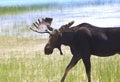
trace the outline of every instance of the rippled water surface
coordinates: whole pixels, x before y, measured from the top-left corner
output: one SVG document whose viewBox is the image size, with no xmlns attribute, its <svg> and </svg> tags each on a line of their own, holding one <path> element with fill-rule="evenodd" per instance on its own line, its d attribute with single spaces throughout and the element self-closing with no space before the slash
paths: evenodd
<svg viewBox="0 0 120 82">
<path fill-rule="evenodd" d="M 75 25 L 85 22 L 98 26 L 105 27 L 120 27 L 120 5 L 118 4 L 114 5 L 108 5 L 92 6 L 81 6 L 69 7 L 63 8 L 63 7 L 59 9 L 55 9 L 40 11 L 36 11 L 22 14 L 14 15 L 0 16 L 0 34 L 3 35 L 7 34 L 12 35 L 18 35 L 27 36 L 36 35 L 36 33 L 29 31 L 29 27 L 31 27 L 33 22 L 34 22 L 39 18 L 50 17 L 54 18 L 53 19 L 52 27 L 57 28 L 58 28 L 62 25 L 67 23 L 68 22 L 74 20 L 75 22 L 74 26 Z"/>
</svg>

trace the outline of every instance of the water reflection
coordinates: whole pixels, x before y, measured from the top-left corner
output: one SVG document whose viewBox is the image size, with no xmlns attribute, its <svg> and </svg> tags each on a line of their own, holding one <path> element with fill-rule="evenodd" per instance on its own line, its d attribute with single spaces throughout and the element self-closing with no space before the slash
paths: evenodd
<svg viewBox="0 0 120 82">
<path fill-rule="evenodd" d="M 58 28 L 62 25 L 72 20 L 75 20 L 75 24 L 74 25 L 80 24 L 81 23 L 86 22 L 90 23 L 94 25 L 106 27 L 105 26 L 111 27 L 114 26 L 119 26 L 120 28 L 120 5 L 118 4 L 116 5 L 107 5 L 95 6 L 79 7 L 81 6 L 75 7 L 63 8 L 59 9 L 55 9 L 47 11 L 48 10 L 42 11 L 38 11 L 26 13 L 17 15 L 1 16 L 0 19 L 0 34 L 2 35 L 9 34 L 7 35 L 12 35 L 31 36 L 40 36 L 40 35 L 35 33 L 28 30 L 27 31 L 24 29 L 29 29 L 29 28 L 35 20 L 36 21 L 38 18 L 51 17 L 54 19 L 52 25 L 54 28 Z M 44 37 L 43 35 L 42 37 Z"/>
</svg>

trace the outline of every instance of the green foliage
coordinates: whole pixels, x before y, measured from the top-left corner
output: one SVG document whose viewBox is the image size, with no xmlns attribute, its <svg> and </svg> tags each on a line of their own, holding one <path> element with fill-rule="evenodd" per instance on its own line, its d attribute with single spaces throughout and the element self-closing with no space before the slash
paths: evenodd
<svg viewBox="0 0 120 82">
<path fill-rule="evenodd" d="M 60 7 L 56 4 L 40 4 L 38 5 L 34 5 L 22 6 L 24 5 L 18 6 L 0 6 L 0 15 L 6 15 L 13 14 L 17 14 L 21 13 L 34 11 L 39 10 L 39 11 L 53 9 L 53 8 L 57 8 Z"/>
<path fill-rule="evenodd" d="M 0 42 L 1 40 L 0 49 L 0 82 L 27 82 L 60 82 L 60 80 L 63 74 L 65 69 L 69 62 L 72 56 L 69 52 L 70 52 L 67 47 L 64 47 L 62 46 L 64 54 L 63 56 L 59 55 L 59 52 L 55 49 L 53 54 L 49 56 L 45 55 L 44 56 L 43 47 L 46 42 L 46 40 L 39 40 L 32 38 L 14 37 L 4 36 L 0 36 Z M 114 55 L 114 56 L 103 58 L 93 56 L 91 57 L 92 69 L 91 71 L 92 75 L 92 82 L 119 82 L 120 80 L 120 70 L 119 72 L 120 66 L 120 56 L 118 55 Z M 80 60 L 78 64 L 72 69 L 70 71 L 66 79 L 66 82 L 87 82 L 87 78 L 82 60 Z M 2 42 L 4 42 L 3 46 L 2 43 Z M 14 47 L 12 46 L 13 44 L 14 46 Z"/>
</svg>

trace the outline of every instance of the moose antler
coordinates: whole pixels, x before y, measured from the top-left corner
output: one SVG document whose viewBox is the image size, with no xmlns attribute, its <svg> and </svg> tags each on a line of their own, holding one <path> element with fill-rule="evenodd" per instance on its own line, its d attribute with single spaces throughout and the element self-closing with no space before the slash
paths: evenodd
<svg viewBox="0 0 120 82">
<path fill-rule="evenodd" d="M 71 25 L 72 26 L 74 23 L 74 21 L 70 21 L 72 22 L 68 22 L 67 24 L 61 26 L 59 30 L 62 32 L 64 32 L 64 31 L 69 29 Z"/>
<path fill-rule="evenodd" d="M 38 21 L 37 21 L 34 23 L 33 24 L 36 28 L 37 29 L 33 28 L 35 29 L 31 28 L 29 28 L 33 31 L 39 33 L 49 33 L 49 35 L 51 30 L 52 32 L 53 28 L 51 27 L 50 26 L 53 19 L 51 18 L 45 18 L 44 20 L 43 18 L 41 22 L 39 18 Z"/>
</svg>

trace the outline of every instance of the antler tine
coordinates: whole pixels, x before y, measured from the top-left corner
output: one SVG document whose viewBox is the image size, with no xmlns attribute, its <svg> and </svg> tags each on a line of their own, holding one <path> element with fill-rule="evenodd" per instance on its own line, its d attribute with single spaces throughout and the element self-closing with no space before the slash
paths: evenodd
<svg viewBox="0 0 120 82">
<path fill-rule="evenodd" d="M 51 31 L 53 31 L 53 29 L 54 28 L 50 27 L 52 20 L 52 18 L 44 18 L 46 19 L 42 18 L 41 20 L 39 19 L 35 22 L 32 24 L 37 28 L 29 28 L 33 31 L 39 33 L 49 33 L 50 35 Z"/>
<path fill-rule="evenodd" d="M 53 29 L 55 28 L 53 28 L 48 25 L 47 24 L 47 28 L 51 31 L 55 30 Z"/>
<path fill-rule="evenodd" d="M 71 22 L 68 23 L 71 25 L 75 22 L 74 21 L 73 19 Z"/>
<path fill-rule="evenodd" d="M 38 27 L 34 22 L 33 24 L 37 29 Z"/>
<path fill-rule="evenodd" d="M 46 32 L 41 32 L 32 28 L 29 28 L 33 31 L 39 33 L 49 33 L 49 34 L 51 33 L 47 30 L 44 31 Z"/>
<path fill-rule="evenodd" d="M 40 19 L 38 19 L 38 22 L 41 23 Z"/>
<path fill-rule="evenodd" d="M 70 21 L 72 22 L 67 22 L 69 23 L 64 25 L 69 28 L 71 26 L 74 24 L 74 21 Z"/>
<path fill-rule="evenodd" d="M 37 19 L 39 20 L 32 24 L 37 28 L 39 28 L 39 26 L 41 23 L 40 19 Z"/>
<path fill-rule="evenodd" d="M 40 24 L 36 21 L 35 23 L 38 25 Z"/>
</svg>

